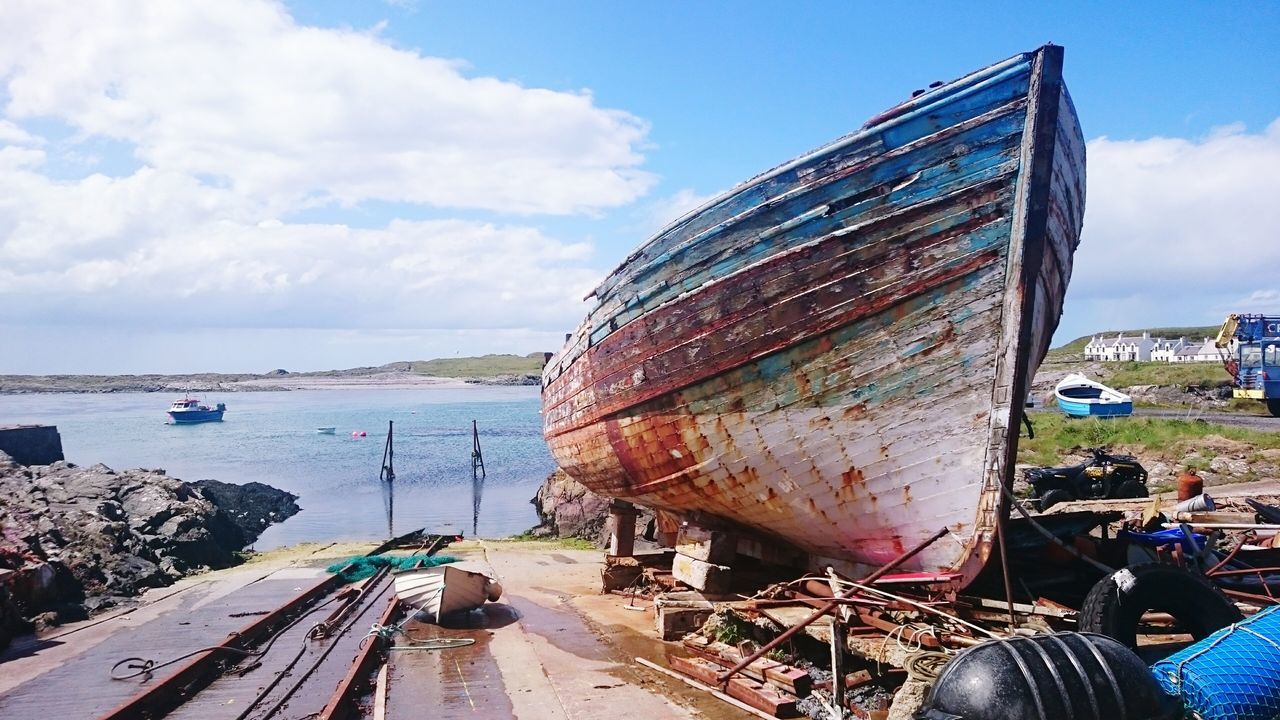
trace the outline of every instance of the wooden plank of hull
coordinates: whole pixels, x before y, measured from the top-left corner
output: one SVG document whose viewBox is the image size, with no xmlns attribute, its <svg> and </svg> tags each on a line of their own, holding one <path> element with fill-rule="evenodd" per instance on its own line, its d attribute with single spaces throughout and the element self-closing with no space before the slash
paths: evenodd
<svg viewBox="0 0 1280 720">
<path fill-rule="evenodd" d="M 569 474 L 598 492 L 676 511 L 707 513 L 778 536 L 820 557 L 874 565 L 892 558 L 946 524 L 953 533 L 911 563 L 920 570 L 960 570 L 972 577 L 985 559 L 1016 442 L 1021 399 L 1057 325 L 1083 215 L 1083 141 L 1060 75 L 1061 49 L 1048 47 L 994 66 L 937 91 L 891 113 L 888 120 L 763 176 L 678 222 L 637 252 L 597 290 L 599 304 L 544 372 L 544 430 L 556 459 Z"/>
</svg>

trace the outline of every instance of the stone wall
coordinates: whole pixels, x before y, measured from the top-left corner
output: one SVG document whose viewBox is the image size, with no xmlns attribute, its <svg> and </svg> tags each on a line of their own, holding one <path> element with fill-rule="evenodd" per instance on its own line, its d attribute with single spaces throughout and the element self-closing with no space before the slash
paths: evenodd
<svg viewBox="0 0 1280 720">
<path fill-rule="evenodd" d="M 9 456 L 14 461 L 22 465 L 47 465 L 64 460 L 62 445 L 56 426 L 31 425 L 0 426 L 0 451 Z"/>
</svg>

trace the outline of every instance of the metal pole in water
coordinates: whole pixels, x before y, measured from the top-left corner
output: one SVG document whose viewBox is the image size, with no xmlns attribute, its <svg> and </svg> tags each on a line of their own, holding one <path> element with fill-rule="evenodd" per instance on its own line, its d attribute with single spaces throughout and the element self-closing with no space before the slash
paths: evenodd
<svg viewBox="0 0 1280 720">
<path fill-rule="evenodd" d="M 478 518 L 485 475 L 485 469 L 478 431 L 477 421 L 473 419 L 473 449 L 472 454 L 473 476 L 473 536 L 478 535 Z"/>
<path fill-rule="evenodd" d="M 394 461 L 393 436 L 393 421 L 389 421 L 388 433 L 380 475 L 380 479 L 384 485 L 384 489 L 387 495 L 387 511 L 388 537 L 393 539 L 394 480 L 395 476 L 393 467 Z"/>
</svg>

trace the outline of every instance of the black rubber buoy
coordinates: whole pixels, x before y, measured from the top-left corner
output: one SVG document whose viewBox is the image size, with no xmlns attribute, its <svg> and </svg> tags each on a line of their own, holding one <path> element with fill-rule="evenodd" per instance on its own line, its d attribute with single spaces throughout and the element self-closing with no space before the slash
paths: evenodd
<svg viewBox="0 0 1280 720">
<path fill-rule="evenodd" d="M 1098 634 L 1071 632 L 989 641 L 962 651 L 945 666 L 935 683 L 923 708 L 914 716 L 918 720 L 1162 720 L 1181 718 L 1181 706 L 1176 699 L 1164 693 L 1142 660 L 1130 650 L 1113 639 Z"/>
</svg>

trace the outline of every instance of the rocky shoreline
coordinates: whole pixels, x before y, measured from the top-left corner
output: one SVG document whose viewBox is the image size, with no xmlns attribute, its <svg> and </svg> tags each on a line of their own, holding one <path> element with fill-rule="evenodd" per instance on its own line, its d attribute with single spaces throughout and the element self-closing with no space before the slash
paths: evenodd
<svg viewBox="0 0 1280 720">
<path fill-rule="evenodd" d="M 542 483 L 532 501 L 540 523 L 529 531 L 528 535 L 537 538 L 556 538 L 563 539 L 576 538 L 589 541 L 600 547 L 607 546 L 609 529 L 608 525 L 610 500 L 593 492 L 558 468 Z M 636 537 L 644 539 L 653 539 L 655 530 L 655 520 L 653 511 L 638 506 L 639 514 L 636 519 Z"/>
<path fill-rule="evenodd" d="M 15 634 L 86 617 L 90 613 L 126 603 L 146 589 L 166 586 L 191 573 L 232 566 L 243 562 L 239 552 L 271 524 L 298 512 L 294 495 L 259 483 L 237 486 L 210 480 L 188 483 L 169 476 L 162 470 L 137 469 L 118 472 L 101 464 L 86 468 L 63 462 L 25 467 L 0 452 L 0 588 L 0 648 Z"/>
</svg>

